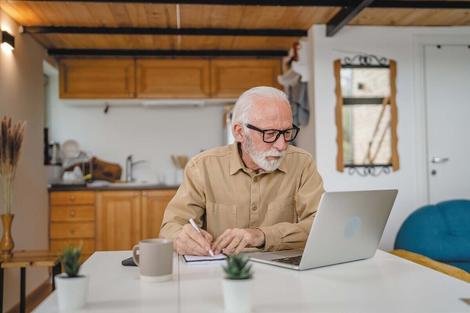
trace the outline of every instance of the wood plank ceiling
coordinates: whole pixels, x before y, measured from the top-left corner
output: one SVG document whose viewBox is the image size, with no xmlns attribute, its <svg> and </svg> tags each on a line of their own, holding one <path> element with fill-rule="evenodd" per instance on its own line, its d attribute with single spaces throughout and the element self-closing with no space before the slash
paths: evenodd
<svg viewBox="0 0 470 313">
<path fill-rule="evenodd" d="M 43 45 L 51 51 L 60 51 L 64 49 L 98 49 L 149 52 L 166 51 L 170 54 L 176 51 L 240 51 L 284 53 L 314 24 L 328 24 L 336 16 L 342 14 L 345 8 L 337 4 L 345 3 L 349 0 L 311 1 L 309 5 L 285 5 L 286 1 L 278 1 L 281 5 L 249 5 L 251 1 L 242 1 L 243 5 L 232 5 L 237 1 L 199 1 L 199 3 L 218 3 L 216 4 L 184 4 L 192 1 L 183 1 L 179 4 L 174 1 L 67 1 L 13 1 L 1 0 L 0 4 L 2 9 L 29 32 Z M 407 1 L 391 1 L 379 0 L 373 1 L 355 0 L 355 3 L 362 3 L 365 8 L 347 16 L 350 20 L 342 19 L 343 24 L 356 25 L 431 26 L 445 26 L 470 25 L 470 0 L 460 1 L 437 1 L 433 4 L 436 8 L 408 8 L 386 8 L 382 6 L 395 6 L 397 2 L 402 4 Z M 454 3 L 456 8 L 437 8 L 439 3 Z M 159 34 L 146 34 L 147 30 L 152 32 L 156 29 L 174 32 Z M 227 30 L 235 30 L 234 34 L 227 35 Z M 66 29 L 58 30 L 53 27 L 70 27 Z M 211 30 L 219 32 L 215 35 L 207 32 Z M 337 31 L 342 25 L 333 25 Z M 419 1 L 409 1 L 407 5 L 412 2 L 420 5 Z M 197 35 L 197 30 L 205 30 L 201 34 Z M 265 31 L 256 35 L 256 30 Z M 292 30 L 288 34 L 281 31 Z M 432 1 L 420 1 L 428 4 Z M 236 31 L 247 31 L 242 34 Z M 320 5 L 311 5 L 316 2 Z M 88 29 L 91 33 L 85 33 Z"/>
</svg>

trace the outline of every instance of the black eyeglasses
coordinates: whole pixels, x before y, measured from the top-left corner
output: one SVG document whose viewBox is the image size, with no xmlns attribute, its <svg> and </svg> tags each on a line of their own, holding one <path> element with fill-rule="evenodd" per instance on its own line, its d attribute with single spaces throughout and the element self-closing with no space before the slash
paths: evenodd
<svg viewBox="0 0 470 313">
<path fill-rule="evenodd" d="M 246 127 L 253 130 L 257 131 L 263 134 L 263 141 L 266 143 L 272 143 L 276 142 L 281 135 L 282 134 L 286 142 L 290 142 L 294 141 L 299 132 L 300 128 L 295 125 L 294 124 L 292 128 L 284 129 L 286 130 L 268 129 L 260 129 L 250 124 L 246 124 Z"/>
</svg>

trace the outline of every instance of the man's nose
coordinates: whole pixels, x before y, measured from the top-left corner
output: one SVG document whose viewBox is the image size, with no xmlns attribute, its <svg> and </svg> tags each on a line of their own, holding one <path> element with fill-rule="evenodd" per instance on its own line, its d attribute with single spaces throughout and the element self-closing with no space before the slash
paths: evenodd
<svg viewBox="0 0 470 313">
<path fill-rule="evenodd" d="M 277 140 L 273 143 L 273 147 L 277 149 L 279 151 L 285 151 L 287 148 L 288 144 L 285 140 L 283 135 L 281 134 Z"/>
</svg>

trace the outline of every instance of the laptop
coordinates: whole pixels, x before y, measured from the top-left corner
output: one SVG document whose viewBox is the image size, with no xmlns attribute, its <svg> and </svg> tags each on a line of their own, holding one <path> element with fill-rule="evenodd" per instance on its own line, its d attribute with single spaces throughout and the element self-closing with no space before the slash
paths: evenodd
<svg viewBox="0 0 470 313">
<path fill-rule="evenodd" d="M 337 264 L 370 258 L 374 255 L 378 246 L 397 194 L 398 190 L 372 190 L 368 191 L 327 192 L 323 194 L 304 249 L 300 250 L 289 250 L 274 252 L 258 252 L 245 254 L 253 261 L 298 270 L 304 270 Z"/>
</svg>

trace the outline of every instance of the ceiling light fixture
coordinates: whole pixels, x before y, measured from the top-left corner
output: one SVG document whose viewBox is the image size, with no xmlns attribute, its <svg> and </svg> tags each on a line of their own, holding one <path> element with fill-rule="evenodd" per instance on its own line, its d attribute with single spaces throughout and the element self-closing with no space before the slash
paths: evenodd
<svg viewBox="0 0 470 313">
<path fill-rule="evenodd" d="M 2 48 L 7 50 L 10 51 L 14 50 L 15 46 L 15 40 L 14 36 L 7 32 L 2 30 L 1 33 L 1 44 Z"/>
</svg>

